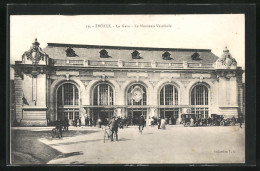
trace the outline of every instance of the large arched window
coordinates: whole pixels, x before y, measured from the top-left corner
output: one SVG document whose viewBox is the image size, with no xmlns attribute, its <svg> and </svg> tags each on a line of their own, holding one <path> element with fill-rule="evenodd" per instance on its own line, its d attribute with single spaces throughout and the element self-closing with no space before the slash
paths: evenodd
<svg viewBox="0 0 260 171">
<path fill-rule="evenodd" d="M 166 85 L 161 89 L 160 94 L 160 105 L 178 105 L 178 91 L 176 87 L 170 84 L 168 85 Z"/>
<path fill-rule="evenodd" d="M 146 105 L 147 101 L 147 96 L 146 89 L 143 85 L 139 84 L 135 84 L 131 86 L 130 87 L 127 92 L 127 104 L 130 105 Z"/>
<path fill-rule="evenodd" d="M 192 108 L 192 113 L 200 114 L 201 116 L 202 117 L 206 117 L 207 119 L 208 115 L 209 107 L 208 108 L 209 102 L 208 103 L 209 96 L 208 89 L 205 85 L 201 84 L 199 84 L 194 87 L 193 88 L 191 92 L 191 105 L 197 106 Z"/>
<path fill-rule="evenodd" d="M 68 118 L 70 120 L 78 119 L 79 117 L 79 91 L 77 87 L 74 84 L 70 83 L 64 83 L 58 88 L 57 93 L 57 102 L 58 112 L 57 119 L 60 120 L 64 120 L 64 118 Z"/>
<path fill-rule="evenodd" d="M 94 105 L 103 105 L 101 106 L 105 105 L 105 106 L 109 105 L 113 105 L 114 103 L 113 91 L 112 87 L 108 84 L 100 84 L 96 86 L 94 90 Z"/>
</svg>

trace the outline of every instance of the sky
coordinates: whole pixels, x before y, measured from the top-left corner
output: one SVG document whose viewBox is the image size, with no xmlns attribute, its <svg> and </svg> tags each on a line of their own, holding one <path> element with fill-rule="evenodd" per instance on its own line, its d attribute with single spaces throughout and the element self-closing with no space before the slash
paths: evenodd
<svg viewBox="0 0 260 171">
<path fill-rule="evenodd" d="M 237 61 L 238 65 L 245 69 L 245 19 L 243 14 L 216 14 L 212 15 L 82 15 L 68 16 L 58 15 L 15 15 L 10 17 L 10 60 L 11 64 L 17 60 L 21 60 L 23 53 L 28 50 L 36 37 L 42 49 L 47 46 L 47 43 L 61 43 L 76 44 L 97 45 L 120 46 L 148 47 L 171 48 L 211 49 L 214 54 L 220 57 L 223 53 L 223 49 L 227 46 L 231 54 Z M 151 27 L 141 28 L 140 24 L 147 25 L 166 25 L 171 27 Z M 111 28 L 96 28 L 97 24 L 110 24 Z M 122 27 L 124 25 L 128 25 L 128 28 Z M 139 26 L 137 29 L 134 25 Z"/>
</svg>

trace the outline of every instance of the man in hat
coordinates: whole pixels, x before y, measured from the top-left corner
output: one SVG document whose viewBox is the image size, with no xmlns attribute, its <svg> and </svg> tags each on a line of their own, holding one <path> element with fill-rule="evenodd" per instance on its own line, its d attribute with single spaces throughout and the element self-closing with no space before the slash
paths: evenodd
<svg viewBox="0 0 260 171">
<path fill-rule="evenodd" d="M 118 125 L 117 120 L 115 116 L 113 116 L 113 117 L 108 124 L 108 126 L 111 126 L 111 133 L 112 131 L 111 137 L 111 141 L 113 141 L 114 132 L 116 136 L 116 141 L 118 141 Z"/>
<path fill-rule="evenodd" d="M 159 117 L 157 121 L 158 127 L 158 129 L 162 129 L 160 128 L 161 124 L 161 118 Z"/>
<path fill-rule="evenodd" d="M 141 132 L 143 129 L 145 124 L 145 120 L 143 115 L 141 115 L 139 121 L 139 131 Z"/>
</svg>

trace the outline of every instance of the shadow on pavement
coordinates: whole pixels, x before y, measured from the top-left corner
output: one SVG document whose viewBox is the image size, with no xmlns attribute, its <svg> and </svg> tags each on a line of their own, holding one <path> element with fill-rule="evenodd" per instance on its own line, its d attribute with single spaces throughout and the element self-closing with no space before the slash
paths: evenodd
<svg viewBox="0 0 260 171">
<path fill-rule="evenodd" d="M 66 156 L 73 155 L 81 155 L 80 151 L 75 153 L 69 154 L 64 154 L 57 150 L 39 141 L 40 138 L 44 138 L 50 140 L 50 141 L 54 140 L 58 140 L 60 138 L 52 138 L 51 133 L 51 129 L 49 130 L 36 131 L 30 130 L 11 130 L 11 141 L 10 139 L 11 145 L 10 143 L 11 149 L 11 164 L 44 164 L 55 158 L 60 155 Z M 91 130 L 70 130 L 67 132 L 63 132 L 63 137 L 73 137 L 84 134 L 88 134 L 93 133 L 99 131 Z M 101 139 L 99 140 L 95 140 L 98 141 L 102 141 Z"/>
<path fill-rule="evenodd" d="M 134 139 L 120 138 L 122 139 L 120 139 L 119 137 L 119 141 L 129 141 Z"/>
<path fill-rule="evenodd" d="M 78 155 L 83 155 L 83 152 L 81 151 L 77 152 L 65 153 L 59 155 L 58 158 L 65 158 Z"/>
<path fill-rule="evenodd" d="M 96 130 L 68 130 L 70 131 L 65 131 L 62 133 L 62 137 L 61 139 L 65 137 L 74 137 L 80 135 L 84 135 L 93 133 L 100 132 Z M 44 136 L 40 138 L 45 138 L 49 140 L 58 139 L 60 138 L 52 138 L 51 133 L 51 129 L 50 131 L 46 131 L 48 132 L 47 136 L 44 137 Z"/>
<path fill-rule="evenodd" d="M 41 132 L 37 132 L 21 130 L 12 130 L 11 135 L 11 163 L 14 164 L 44 164 L 61 154 L 62 153 L 57 150 L 56 150 L 45 144 L 39 141 L 38 140 L 39 136 L 43 136 L 45 135 L 41 135 Z M 47 133 L 42 133 L 45 134 Z"/>
</svg>

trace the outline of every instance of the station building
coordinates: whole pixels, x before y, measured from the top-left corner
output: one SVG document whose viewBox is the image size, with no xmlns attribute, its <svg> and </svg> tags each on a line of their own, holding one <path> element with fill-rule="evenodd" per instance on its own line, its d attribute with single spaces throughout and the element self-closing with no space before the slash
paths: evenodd
<svg viewBox="0 0 260 171">
<path fill-rule="evenodd" d="M 52 122 L 66 118 L 71 122 L 79 117 L 84 125 L 86 116 L 96 122 L 98 118 L 103 119 L 109 119 L 113 116 L 130 117 L 132 122 L 136 122 L 136 118 L 143 114 L 146 119 L 154 117 L 174 118 L 178 125 L 182 113 L 194 113 L 206 118 L 214 114 L 219 114 L 228 117 L 243 115 L 243 102 L 244 95 L 242 79 L 243 69 L 237 66 L 237 62 L 226 47 L 223 51 L 223 55 L 219 57 L 213 54 L 210 49 L 190 49 L 134 47 L 85 45 L 71 44 L 49 43 L 44 49 L 40 49 L 40 43 L 35 39 L 32 47 L 21 55 L 21 60 L 10 66 L 14 69 L 14 76 L 13 89 L 15 96 L 13 96 L 14 116 L 13 120 L 22 126 L 46 126 Z"/>
</svg>

